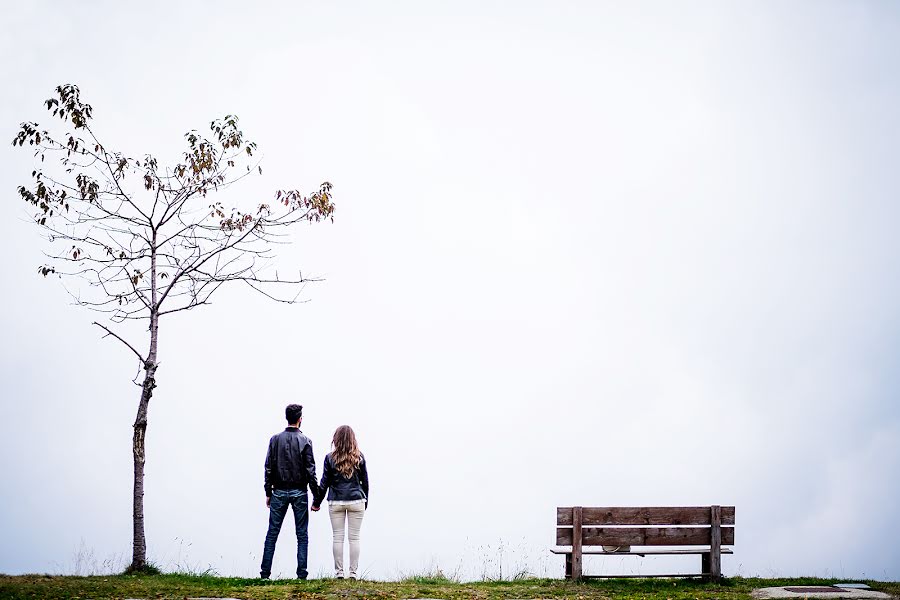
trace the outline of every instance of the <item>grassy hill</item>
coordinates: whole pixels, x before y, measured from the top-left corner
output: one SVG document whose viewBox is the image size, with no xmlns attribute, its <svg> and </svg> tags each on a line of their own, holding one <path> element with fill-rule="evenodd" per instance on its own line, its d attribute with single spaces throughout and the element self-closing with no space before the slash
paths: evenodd
<svg viewBox="0 0 900 600">
<path fill-rule="evenodd" d="M 304 582 L 293 580 L 266 581 L 223 577 L 165 574 L 148 576 L 130 575 L 82 577 L 38 575 L 12 576 L 0 575 L 0 597 L 4 600 L 64 599 L 75 600 L 124 598 L 183 599 L 187 597 L 229 597 L 245 599 L 326 599 L 330 600 L 416 598 L 497 600 L 504 599 L 568 598 L 573 599 L 710 600 L 747 600 L 752 589 L 780 585 L 828 585 L 839 580 L 807 579 L 764 579 L 732 578 L 718 584 L 673 579 L 591 580 L 577 584 L 560 580 L 542 579 L 526 579 L 515 581 L 460 583 L 438 578 L 415 577 L 396 582 L 352 581 L 328 579 L 317 579 Z M 870 586 L 900 598 L 900 582 L 866 581 Z"/>
</svg>

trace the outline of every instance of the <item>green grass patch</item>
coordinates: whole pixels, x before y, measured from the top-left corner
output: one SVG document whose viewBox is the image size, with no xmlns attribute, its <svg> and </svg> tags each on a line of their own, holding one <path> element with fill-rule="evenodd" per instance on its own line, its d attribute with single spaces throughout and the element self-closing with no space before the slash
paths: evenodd
<svg viewBox="0 0 900 600">
<path fill-rule="evenodd" d="M 411 577 L 395 582 L 359 581 L 327 579 L 315 579 L 306 581 L 245 579 L 200 575 L 165 574 L 151 575 L 124 574 L 116 576 L 100 576 L 82 577 L 39 575 L 11 576 L 0 575 L 0 597 L 4 600 L 62 599 L 71 600 L 140 598 L 153 599 L 183 599 L 189 597 L 230 597 L 251 600 L 322 600 L 432 598 L 452 600 L 463 599 L 491 600 L 564 598 L 575 600 L 599 599 L 680 600 L 748 600 L 753 588 L 785 585 L 826 585 L 840 581 L 813 578 L 771 579 L 731 578 L 716 584 L 689 579 L 588 580 L 580 583 L 551 579 L 525 579 L 509 581 L 460 583 L 444 578 L 431 576 Z M 900 597 L 900 582 L 864 581 L 873 588 Z"/>
<path fill-rule="evenodd" d="M 151 576 L 163 574 L 162 570 L 152 563 L 148 563 L 138 569 L 131 565 L 127 567 L 123 574 L 126 575 Z"/>
</svg>

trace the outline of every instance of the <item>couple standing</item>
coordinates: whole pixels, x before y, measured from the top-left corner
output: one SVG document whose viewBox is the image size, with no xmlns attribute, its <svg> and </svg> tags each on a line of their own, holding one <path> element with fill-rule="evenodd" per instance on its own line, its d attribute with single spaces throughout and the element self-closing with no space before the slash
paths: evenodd
<svg viewBox="0 0 900 600">
<path fill-rule="evenodd" d="M 336 578 L 344 578 L 344 531 L 348 531 L 349 545 L 349 578 L 356 579 L 358 575 L 360 528 L 368 503 L 369 483 L 365 459 L 359 449 L 353 430 L 347 425 L 339 426 L 332 439 L 332 452 L 325 456 L 322 480 L 317 483 L 315 462 L 311 441 L 299 429 L 302 418 L 302 405 L 291 404 L 286 407 L 287 428 L 270 439 L 265 464 L 265 482 L 266 504 L 269 509 L 269 524 L 265 542 L 260 577 L 269 579 L 277 539 L 289 506 L 293 509 L 297 539 L 297 578 L 307 579 L 308 517 L 308 500 L 306 488 L 312 493 L 311 511 L 318 511 L 327 491 L 329 512 L 333 530 L 333 552 Z"/>
</svg>

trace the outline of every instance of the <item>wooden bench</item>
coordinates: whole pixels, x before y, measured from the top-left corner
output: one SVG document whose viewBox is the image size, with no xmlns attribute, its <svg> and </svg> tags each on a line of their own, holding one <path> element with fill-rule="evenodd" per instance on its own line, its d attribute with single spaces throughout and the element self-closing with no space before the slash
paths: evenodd
<svg viewBox="0 0 900 600">
<path fill-rule="evenodd" d="M 556 545 L 564 548 L 550 550 L 554 553 L 566 555 L 566 578 L 578 580 L 584 577 L 625 577 L 597 575 L 588 576 L 582 575 L 582 558 L 584 554 L 593 554 L 619 556 L 678 555 L 701 555 L 701 572 L 696 574 L 640 575 L 644 577 L 683 577 L 701 576 L 714 580 L 721 579 L 721 555 L 734 553 L 731 549 L 721 547 L 734 545 L 735 506 L 708 506 L 701 507 L 557 507 Z M 625 551 L 606 551 L 599 546 L 631 547 Z"/>
</svg>

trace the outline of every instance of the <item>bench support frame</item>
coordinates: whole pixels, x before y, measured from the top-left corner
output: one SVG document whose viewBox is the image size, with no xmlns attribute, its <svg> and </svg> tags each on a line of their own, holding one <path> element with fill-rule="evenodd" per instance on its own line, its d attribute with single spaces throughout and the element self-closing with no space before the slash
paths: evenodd
<svg viewBox="0 0 900 600">
<path fill-rule="evenodd" d="M 721 560 L 722 552 L 722 526 L 721 506 L 714 505 L 710 507 L 710 547 L 708 551 L 697 552 L 701 557 L 701 573 L 697 574 L 707 580 L 720 581 L 722 577 Z M 583 576 L 583 507 L 577 506 L 572 508 L 572 551 L 565 553 L 565 577 L 574 581 L 578 581 L 584 578 L 606 578 L 627 577 L 631 576 Z M 693 577 L 698 575 L 685 574 L 674 574 L 670 575 L 647 575 L 643 577 Z M 641 551 L 624 553 L 588 552 L 594 554 L 636 555 L 644 556 Z M 651 554 L 668 554 L 668 552 L 647 552 Z M 683 554 L 677 551 L 670 554 Z M 725 551 L 730 554 L 730 549 Z"/>
<path fill-rule="evenodd" d="M 576 581 L 582 579 L 582 522 L 583 510 L 581 506 L 574 507 L 573 514 L 573 532 L 571 562 L 571 578 Z"/>
<path fill-rule="evenodd" d="M 721 578 L 721 507 L 714 504 L 711 508 L 711 544 L 709 558 L 709 569 L 702 569 L 703 573 L 709 573 L 712 580 L 718 582 Z"/>
</svg>

